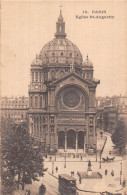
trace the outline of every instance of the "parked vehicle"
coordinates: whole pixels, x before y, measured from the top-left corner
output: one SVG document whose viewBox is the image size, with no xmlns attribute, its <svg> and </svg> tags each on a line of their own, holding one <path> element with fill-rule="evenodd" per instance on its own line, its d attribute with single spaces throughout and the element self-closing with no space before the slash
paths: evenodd
<svg viewBox="0 0 127 195">
<path fill-rule="evenodd" d="M 76 179 L 72 177 L 69 175 L 65 174 L 61 174 L 60 176 L 59 174 L 59 182 L 58 180 L 59 184 L 59 191 L 61 195 L 66 195 L 64 194 L 69 195 L 76 195 L 77 194 L 76 189 Z"/>
</svg>

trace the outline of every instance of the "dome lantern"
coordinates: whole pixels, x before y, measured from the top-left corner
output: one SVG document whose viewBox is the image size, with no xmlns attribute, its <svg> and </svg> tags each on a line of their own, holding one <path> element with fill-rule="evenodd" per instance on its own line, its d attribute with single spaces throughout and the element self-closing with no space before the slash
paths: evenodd
<svg viewBox="0 0 127 195">
<path fill-rule="evenodd" d="M 85 62 L 83 64 L 84 66 L 93 67 L 93 65 L 91 61 L 89 59 L 88 54 L 87 54 Z"/>
<path fill-rule="evenodd" d="M 93 71 L 93 65 L 91 61 L 89 59 L 88 54 L 87 54 L 85 62 L 83 62 L 83 69 L 82 70 L 84 78 L 89 79 L 89 80 L 93 79 L 93 73 L 94 69 Z"/>
<path fill-rule="evenodd" d="M 65 23 L 63 19 L 62 12 L 61 8 L 60 10 L 60 14 L 58 18 L 58 21 L 56 23 L 56 30 L 55 37 L 58 38 L 65 38 L 66 37 L 65 28 Z"/>
</svg>

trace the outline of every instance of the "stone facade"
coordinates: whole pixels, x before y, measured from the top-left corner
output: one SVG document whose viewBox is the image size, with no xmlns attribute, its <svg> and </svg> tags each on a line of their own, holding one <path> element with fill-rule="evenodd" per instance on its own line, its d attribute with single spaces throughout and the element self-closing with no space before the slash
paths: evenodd
<svg viewBox="0 0 127 195">
<path fill-rule="evenodd" d="M 28 113 L 29 119 L 29 129 L 31 134 L 44 148 L 53 149 L 63 149 L 63 151 L 67 151 L 68 149 L 72 149 L 86 151 L 90 148 L 96 149 L 96 144 L 97 140 L 96 133 L 96 120 L 95 97 L 96 88 L 100 81 L 96 81 L 93 78 L 93 65 L 87 56 L 85 62 L 83 62 L 82 55 L 77 46 L 67 39 L 66 40 L 65 25 L 61 10 L 60 11 L 60 15 L 56 24 L 56 29 L 55 38 L 51 41 L 46 44 L 42 49 L 40 53 L 32 63 L 31 66 L 31 80 L 29 88 L 29 99 L 30 105 Z"/>
<path fill-rule="evenodd" d="M 123 118 L 126 122 L 127 120 L 127 97 L 125 96 L 123 96 L 119 95 L 121 96 L 116 96 L 103 98 L 99 97 L 100 98 L 96 98 L 97 114 L 97 126 L 98 128 L 108 132 L 113 133 L 115 130 L 116 124 L 117 126 L 117 121 L 121 118 Z"/>
<path fill-rule="evenodd" d="M 2 99 L 1 97 L 1 116 L 4 117 L 11 118 L 17 123 L 24 122 L 22 121 L 26 122 L 27 120 L 27 113 L 29 106 L 29 98 L 27 97 L 9 97 L 11 98 L 7 97 L 3 97 Z"/>
</svg>

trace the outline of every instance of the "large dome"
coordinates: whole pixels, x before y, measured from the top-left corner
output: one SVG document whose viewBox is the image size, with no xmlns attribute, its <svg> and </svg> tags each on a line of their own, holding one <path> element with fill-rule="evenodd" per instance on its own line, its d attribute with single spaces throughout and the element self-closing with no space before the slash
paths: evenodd
<svg viewBox="0 0 127 195">
<path fill-rule="evenodd" d="M 46 44 L 42 49 L 39 55 L 39 57 L 42 61 L 43 64 L 64 64 L 69 64 L 67 65 L 73 64 L 77 66 L 81 66 L 82 64 L 82 56 L 80 51 L 77 46 L 70 41 L 64 37 L 56 37 L 51 41 Z"/>
<path fill-rule="evenodd" d="M 46 44 L 42 49 L 39 55 L 39 59 L 41 59 L 43 65 L 48 66 L 50 65 L 53 66 L 61 65 L 62 66 L 74 65 L 76 67 L 81 67 L 82 63 L 82 57 L 81 53 L 76 45 L 72 43 L 72 42 L 65 38 L 66 37 L 65 28 L 65 23 L 63 19 L 62 12 L 60 9 L 60 14 L 56 23 L 56 29 L 55 38 Z"/>
</svg>

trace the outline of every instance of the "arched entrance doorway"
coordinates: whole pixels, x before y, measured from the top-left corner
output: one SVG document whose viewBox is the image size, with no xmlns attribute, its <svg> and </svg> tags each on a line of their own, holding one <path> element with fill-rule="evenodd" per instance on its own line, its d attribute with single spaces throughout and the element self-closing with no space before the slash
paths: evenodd
<svg viewBox="0 0 127 195">
<path fill-rule="evenodd" d="M 76 134 L 74 130 L 69 130 L 67 133 L 67 148 L 70 149 L 75 149 L 76 138 Z"/>
<path fill-rule="evenodd" d="M 64 131 L 60 131 L 58 134 L 58 149 L 64 149 L 65 145 L 65 135 Z"/>
<path fill-rule="evenodd" d="M 83 131 L 79 131 L 78 134 L 78 149 L 83 149 L 84 147 L 84 135 Z"/>
</svg>

